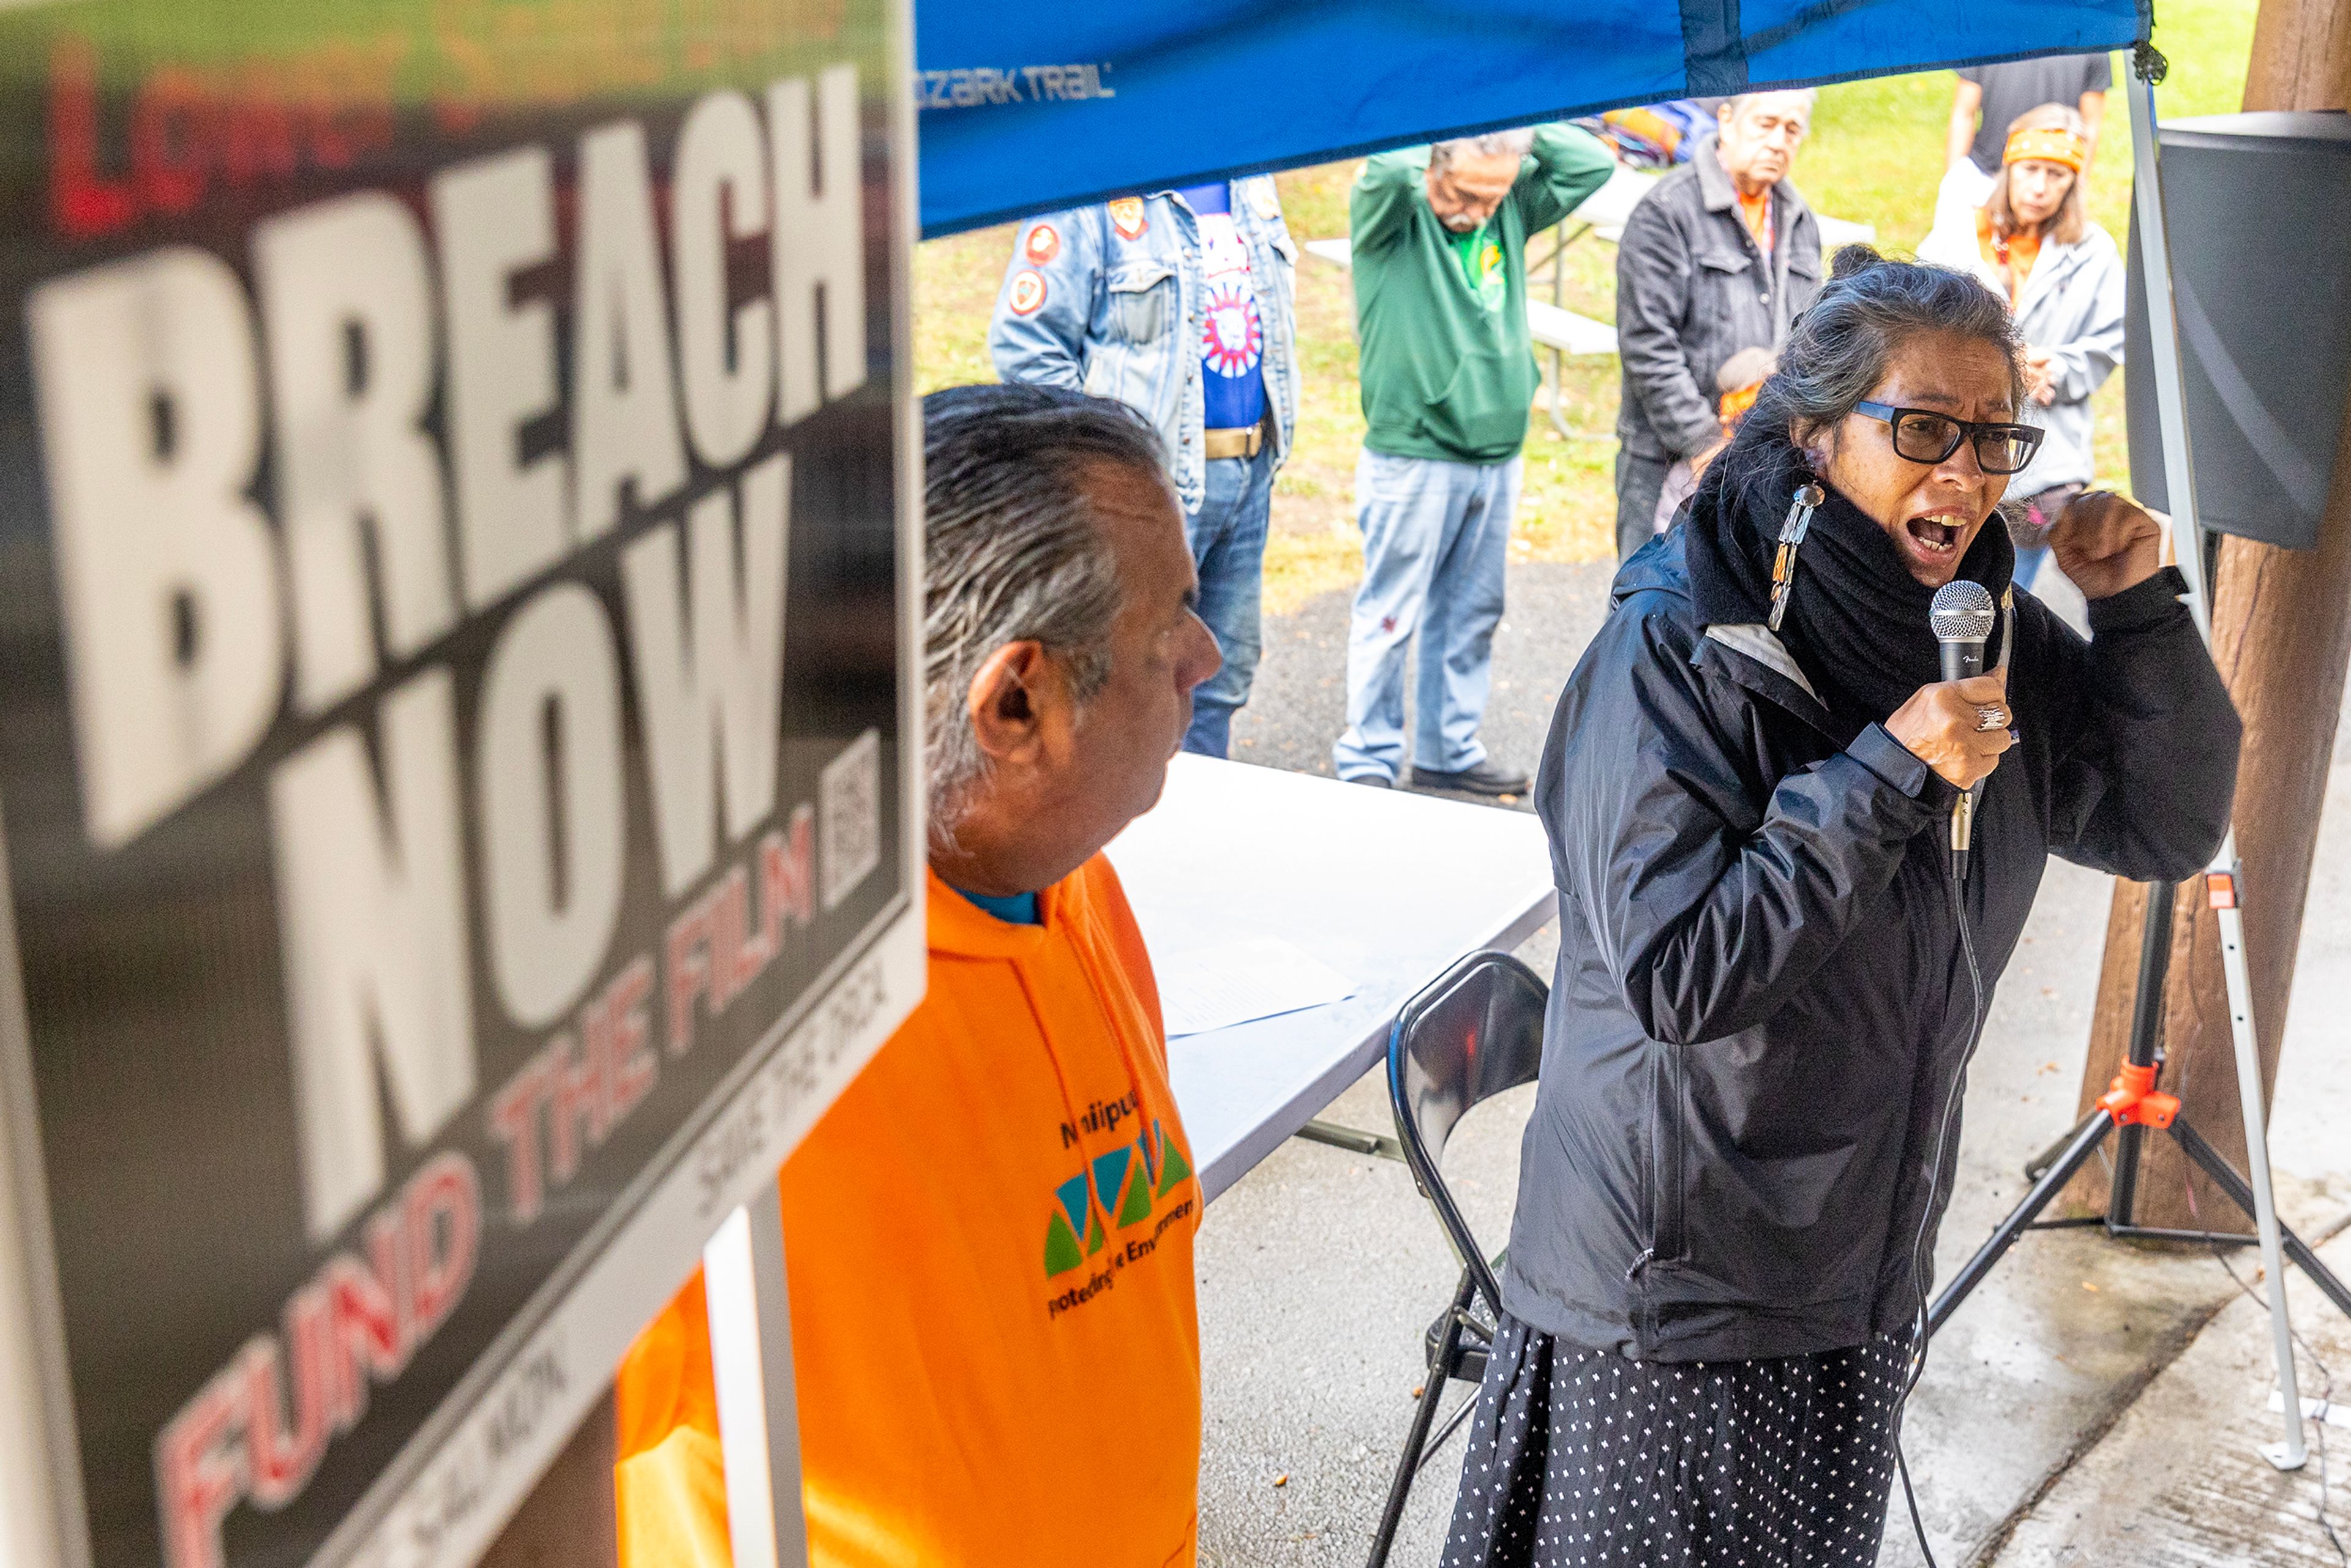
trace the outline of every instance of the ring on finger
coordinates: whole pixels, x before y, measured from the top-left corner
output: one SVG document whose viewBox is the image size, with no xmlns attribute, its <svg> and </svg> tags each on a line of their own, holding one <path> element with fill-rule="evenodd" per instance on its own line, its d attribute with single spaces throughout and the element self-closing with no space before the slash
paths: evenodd
<svg viewBox="0 0 2351 1568">
<path fill-rule="evenodd" d="M 2004 706 L 1998 705 L 1980 705 L 1976 710 L 1978 721 L 1976 728 L 1980 734 L 2010 727 L 2010 718 Z"/>
</svg>

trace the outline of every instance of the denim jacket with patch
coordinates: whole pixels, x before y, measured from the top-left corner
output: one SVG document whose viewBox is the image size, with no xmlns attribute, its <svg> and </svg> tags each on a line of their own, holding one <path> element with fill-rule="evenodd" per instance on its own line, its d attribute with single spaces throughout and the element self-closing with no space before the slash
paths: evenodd
<svg viewBox="0 0 2351 1568">
<path fill-rule="evenodd" d="M 988 347 L 998 375 L 1007 382 L 1062 385 L 1123 401 L 1150 419 L 1161 436 L 1180 502 L 1188 512 L 1199 508 L 1205 495 L 1202 334 L 1206 291 L 1197 217 L 1176 192 L 1163 190 L 1143 196 L 1044 214 L 1019 223 L 990 327 Z M 1294 438 L 1298 396 L 1294 298 L 1295 244 L 1286 229 L 1271 177 L 1255 176 L 1231 182 L 1231 216 L 1249 254 L 1264 338 L 1260 361 L 1279 462 Z"/>
</svg>

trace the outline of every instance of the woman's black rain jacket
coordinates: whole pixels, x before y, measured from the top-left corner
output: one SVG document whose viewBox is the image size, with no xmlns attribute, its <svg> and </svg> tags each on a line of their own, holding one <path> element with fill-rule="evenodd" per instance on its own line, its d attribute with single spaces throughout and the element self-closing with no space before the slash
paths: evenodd
<svg viewBox="0 0 2351 1568">
<path fill-rule="evenodd" d="M 1562 694 L 1535 784 L 1561 902 L 1561 950 L 1505 1278 L 1505 1307 L 1523 1322 L 1576 1344 L 1663 1362 L 1777 1357 L 1840 1348 L 1908 1324 L 1927 1281 L 1912 1276 L 1913 1241 L 1925 1223 L 1927 1260 L 1956 1165 L 1957 1119 L 1928 1215 L 1938 1117 L 1962 1084 L 1975 1006 L 1957 918 L 1946 828 L 1955 792 L 1877 725 L 1841 748 L 1802 670 L 1764 627 L 1698 624 L 1678 530 L 1636 555 L 1617 580 L 1613 611 Z M 2091 607 L 2087 644 L 2035 599 L 2015 595 L 2008 690 L 2021 739 L 1984 786 L 1963 898 L 1986 1003 L 2027 918 L 2049 852 L 2131 879 L 2181 879 L 2201 867 L 2221 841 L 2234 788 L 2240 723 L 2168 570 Z"/>
</svg>

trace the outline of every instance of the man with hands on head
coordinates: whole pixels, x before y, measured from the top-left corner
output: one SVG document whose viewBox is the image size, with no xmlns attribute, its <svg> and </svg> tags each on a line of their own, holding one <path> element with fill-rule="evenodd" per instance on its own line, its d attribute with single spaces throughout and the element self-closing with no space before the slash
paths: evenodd
<svg viewBox="0 0 2351 1568">
<path fill-rule="evenodd" d="M 1539 379 L 1526 315 L 1527 237 L 1559 222 L 1607 181 L 1614 162 L 1600 143 L 1573 126 L 1547 126 L 1465 138 L 1381 154 L 1367 160 L 1350 193 L 1352 257 L 1366 433 L 1353 481 L 1365 571 L 1352 608 L 1347 659 L 1347 727 L 1332 751 L 1335 773 L 1351 783 L 1388 789 L 1405 781 L 1404 671 L 1408 648 L 1419 643 L 1410 784 L 1487 795 L 1513 795 L 1527 787 L 1523 771 L 1489 756 L 1479 734 L 1490 687 L 1492 639 L 1503 611 L 1508 541 L 1523 470 L 1522 450 Z"/>
<path fill-rule="evenodd" d="M 1201 1198 L 1168 1082 L 1160 1001 L 1140 935 L 1102 847 L 1155 801 L 1191 717 L 1192 693 L 1218 668 L 1177 506 L 1152 427 L 1123 405 L 1061 388 L 950 388 L 925 399 L 928 979 L 925 998 L 787 1161 L 779 1176 L 810 1563 L 822 1568 L 921 1563 L 1052 1568 L 1189 1565 L 1196 1552 L 1200 1391 L 1192 1246 Z M 731 1558 L 703 1281 L 698 1274 L 628 1353 L 615 1389 L 622 1568 L 725 1568 Z M 1071 1500 L 1116 1500 L 1112 1529 L 1089 1526 Z"/>
</svg>

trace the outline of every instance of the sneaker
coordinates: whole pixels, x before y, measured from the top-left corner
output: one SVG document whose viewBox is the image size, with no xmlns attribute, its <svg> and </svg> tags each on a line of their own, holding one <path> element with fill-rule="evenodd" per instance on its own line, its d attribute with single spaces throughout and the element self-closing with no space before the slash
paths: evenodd
<svg viewBox="0 0 2351 1568">
<path fill-rule="evenodd" d="M 1415 788 L 1457 791 L 1491 796 L 1520 795 L 1527 790 L 1531 781 L 1527 774 L 1497 765 L 1489 758 L 1467 770 L 1449 772 L 1413 768 L 1410 779 Z"/>
<path fill-rule="evenodd" d="M 1386 775 L 1364 774 L 1345 778 L 1343 782 L 1390 790 L 1394 788 L 1393 781 Z"/>
</svg>

